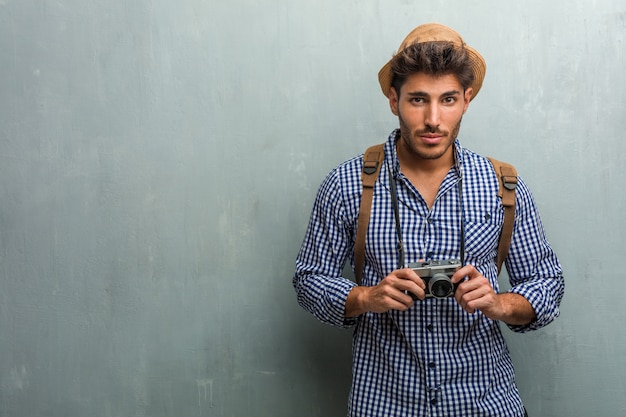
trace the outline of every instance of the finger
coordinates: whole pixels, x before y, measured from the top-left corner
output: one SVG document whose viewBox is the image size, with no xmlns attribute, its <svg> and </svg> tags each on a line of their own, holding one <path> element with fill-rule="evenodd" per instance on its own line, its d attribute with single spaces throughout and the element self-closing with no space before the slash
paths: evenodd
<svg viewBox="0 0 626 417">
<path fill-rule="evenodd" d="M 423 287 L 423 281 L 421 286 L 412 280 L 406 279 L 398 279 L 394 284 L 395 288 L 411 298 L 411 303 L 416 299 L 425 299 L 425 291 Z"/>
<path fill-rule="evenodd" d="M 459 291 L 463 294 L 466 294 L 475 290 L 479 288 L 483 283 L 482 281 L 476 278 L 470 279 L 468 278 L 458 283 L 457 291 Z"/>
<path fill-rule="evenodd" d="M 405 280 L 409 280 L 413 282 L 418 286 L 423 289 L 425 288 L 425 284 L 423 280 L 416 272 L 409 268 L 406 268 L 395 271 L 395 273 L 397 277 Z"/>
<path fill-rule="evenodd" d="M 413 299 L 407 292 L 419 290 L 419 288 L 416 284 L 409 280 L 397 278 L 391 275 L 385 278 L 384 283 L 379 284 L 378 289 L 379 297 L 386 302 L 390 300 L 409 306 L 413 304 Z"/>
<path fill-rule="evenodd" d="M 393 297 L 390 297 L 388 302 L 389 308 L 394 310 L 405 311 L 413 305 L 414 301 L 410 295 L 401 291 L 396 293 Z"/>
<path fill-rule="evenodd" d="M 414 271 L 408 268 L 396 271 L 396 275 L 398 279 L 395 283 L 396 287 L 400 289 L 411 296 L 412 300 L 418 299 L 423 300 L 425 297 L 425 288 L 426 288 L 424 280 Z"/>
<path fill-rule="evenodd" d="M 461 288 L 464 293 L 468 293 L 476 291 L 481 289 L 485 289 L 479 294 L 484 294 L 489 292 L 493 292 L 493 288 L 491 284 L 488 279 L 480 274 L 479 274 L 464 281 L 459 284 L 459 288 Z M 476 295 L 480 293 L 476 293 Z"/>
<path fill-rule="evenodd" d="M 463 310 L 470 314 L 474 314 L 476 310 L 470 307 L 469 307 L 467 303 L 467 299 L 465 298 L 465 294 L 461 293 L 463 292 L 458 290 L 455 294 L 455 298 L 458 304 L 460 305 Z"/>
<path fill-rule="evenodd" d="M 493 291 L 491 287 L 487 285 L 481 285 L 470 287 L 475 282 L 469 281 L 463 284 L 463 288 L 459 287 L 460 289 L 459 293 L 454 295 L 458 302 L 466 312 L 473 314 L 477 310 L 481 310 L 484 308 L 489 306 L 492 301 L 492 297 Z"/>
<path fill-rule="evenodd" d="M 412 299 L 413 300 L 424 300 L 425 298 L 425 292 L 422 288 L 418 287 L 414 288 L 416 289 L 411 290 L 407 290 L 406 292 Z"/>
<path fill-rule="evenodd" d="M 464 280 L 465 278 L 470 279 L 480 275 L 477 269 L 472 265 L 465 265 L 457 270 L 451 277 L 451 281 L 454 283 L 458 283 Z"/>
</svg>

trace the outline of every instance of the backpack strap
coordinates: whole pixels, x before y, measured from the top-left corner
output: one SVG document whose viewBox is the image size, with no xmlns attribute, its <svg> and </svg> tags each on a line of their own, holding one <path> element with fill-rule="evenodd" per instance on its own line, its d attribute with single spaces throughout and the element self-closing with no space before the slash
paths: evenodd
<svg viewBox="0 0 626 417">
<path fill-rule="evenodd" d="M 357 224 L 357 234 L 354 248 L 355 270 L 356 283 L 361 286 L 365 259 L 365 238 L 369 223 L 374 187 L 384 160 L 384 143 L 369 147 L 365 152 L 363 158 L 363 166 L 361 175 L 362 185 L 362 193 Z"/>
<path fill-rule="evenodd" d="M 507 256 L 513 232 L 515 212 L 516 194 L 515 193 L 518 181 L 516 169 L 512 165 L 489 157 L 489 159 L 493 166 L 499 183 L 499 190 L 498 195 L 501 199 L 504 207 L 504 222 L 500 236 L 496 263 L 498 274 L 499 275 L 503 263 Z"/>
</svg>

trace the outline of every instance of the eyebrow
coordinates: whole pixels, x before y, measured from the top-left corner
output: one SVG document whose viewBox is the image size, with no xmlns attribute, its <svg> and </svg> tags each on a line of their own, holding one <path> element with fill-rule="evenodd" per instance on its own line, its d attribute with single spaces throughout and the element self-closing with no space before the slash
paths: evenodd
<svg viewBox="0 0 626 417">
<path fill-rule="evenodd" d="M 407 92 L 407 95 L 411 97 L 427 97 L 431 96 L 427 93 L 422 91 L 416 91 L 412 92 Z M 461 92 L 458 90 L 451 90 L 441 94 L 440 97 L 448 97 L 457 95 L 461 95 Z"/>
</svg>

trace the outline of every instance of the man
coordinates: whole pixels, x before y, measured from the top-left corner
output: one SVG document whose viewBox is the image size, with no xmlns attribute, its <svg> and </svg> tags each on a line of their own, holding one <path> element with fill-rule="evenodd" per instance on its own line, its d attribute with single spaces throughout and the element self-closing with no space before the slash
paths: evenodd
<svg viewBox="0 0 626 417">
<path fill-rule="evenodd" d="M 379 72 L 380 85 L 400 123 L 384 144 L 385 160 L 375 187 L 367 233 L 362 286 L 342 277 L 343 263 L 349 258 L 354 269 L 354 247 L 362 188 L 361 180 L 362 156 L 348 160 L 330 173 L 320 187 L 298 258 L 293 282 L 300 305 L 322 321 L 338 327 L 354 327 L 353 348 L 353 379 L 348 408 L 348 417 L 427 416 L 525 416 L 525 411 L 517 388 L 512 363 L 498 323 L 502 322 L 518 333 L 541 328 L 557 317 L 564 288 L 561 267 L 545 236 L 533 198 L 522 179 L 518 178 L 514 231 L 506 262 L 512 289 L 499 293 L 496 260 L 498 243 L 504 217 L 497 176 L 489 160 L 462 147 L 457 139 L 463 115 L 483 84 L 485 60 L 454 31 L 442 25 L 428 24 L 417 27 L 402 43 L 397 53 Z M 414 270 L 403 267 L 410 263 L 463 259 L 463 264 L 449 279 L 458 286 L 452 297 L 438 298 L 426 297 L 426 285 Z"/>
</svg>

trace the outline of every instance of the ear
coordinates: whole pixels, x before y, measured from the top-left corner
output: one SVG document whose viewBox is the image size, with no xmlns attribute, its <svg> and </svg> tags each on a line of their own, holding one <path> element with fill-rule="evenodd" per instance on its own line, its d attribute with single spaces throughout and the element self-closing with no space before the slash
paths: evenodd
<svg viewBox="0 0 626 417">
<path fill-rule="evenodd" d="M 467 110 L 469 106 L 473 93 L 473 88 L 471 87 L 469 87 L 465 90 L 464 95 L 464 108 L 463 112 L 464 114 Z"/>
<path fill-rule="evenodd" d="M 398 112 L 399 98 L 398 94 L 395 88 L 392 86 L 390 89 L 388 97 L 389 101 L 390 108 L 392 112 L 395 116 L 398 116 Z"/>
</svg>

